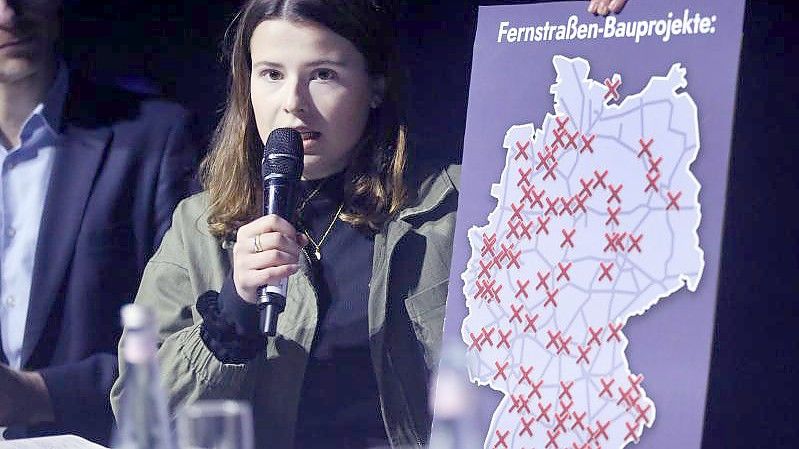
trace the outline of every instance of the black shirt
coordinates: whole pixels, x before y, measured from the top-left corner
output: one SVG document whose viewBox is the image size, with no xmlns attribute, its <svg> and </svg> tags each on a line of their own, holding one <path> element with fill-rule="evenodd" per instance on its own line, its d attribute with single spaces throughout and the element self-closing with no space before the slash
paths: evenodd
<svg viewBox="0 0 799 449">
<path fill-rule="evenodd" d="M 344 177 L 342 172 L 327 179 L 302 182 L 298 204 L 298 230 L 306 232 L 314 243 L 309 243 L 303 252 L 311 266 L 312 282 L 317 292 L 319 316 L 316 335 L 307 366 L 299 408 L 296 430 L 295 447 L 299 449 L 346 447 L 356 449 L 388 445 L 379 405 L 377 386 L 369 350 L 368 302 L 374 240 L 372 234 L 357 229 L 339 219 L 337 214 L 342 203 Z M 322 258 L 316 259 L 316 243 Z"/>
</svg>

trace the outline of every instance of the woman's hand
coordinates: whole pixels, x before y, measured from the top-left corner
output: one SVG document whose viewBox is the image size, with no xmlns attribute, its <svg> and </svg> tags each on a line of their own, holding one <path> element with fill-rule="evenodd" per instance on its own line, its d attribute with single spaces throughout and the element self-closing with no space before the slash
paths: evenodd
<svg viewBox="0 0 799 449">
<path fill-rule="evenodd" d="M 257 288 L 269 284 L 274 284 L 298 271 L 299 252 L 301 247 L 307 243 L 305 236 L 297 232 L 289 222 L 276 215 L 268 215 L 257 219 L 241 227 L 237 233 L 237 240 L 233 250 L 233 278 L 237 293 L 246 301 L 250 303 L 255 303 L 257 299 Z"/>
<path fill-rule="evenodd" d="M 591 0 L 588 9 L 588 13 L 603 15 L 607 15 L 612 12 L 615 13 L 619 13 L 624 7 L 628 0 Z"/>
</svg>

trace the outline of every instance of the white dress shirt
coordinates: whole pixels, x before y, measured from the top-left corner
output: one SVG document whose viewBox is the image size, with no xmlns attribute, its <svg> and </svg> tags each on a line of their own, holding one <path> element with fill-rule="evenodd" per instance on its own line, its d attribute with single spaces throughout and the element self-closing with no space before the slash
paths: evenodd
<svg viewBox="0 0 799 449">
<path fill-rule="evenodd" d="M 12 368 L 21 369 L 21 352 L 26 324 L 36 248 L 39 243 L 39 230 L 59 135 L 59 130 L 68 83 L 68 75 L 64 64 L 60 64 L 55 80 L 43 102 L 36 106 L 21 128 L 19 146 L 9 149 L 0 144 L 0 327 L 3 351 Z M 46 236 L 46 238 L 58 238 L 58 236 Z"/>
</svg>

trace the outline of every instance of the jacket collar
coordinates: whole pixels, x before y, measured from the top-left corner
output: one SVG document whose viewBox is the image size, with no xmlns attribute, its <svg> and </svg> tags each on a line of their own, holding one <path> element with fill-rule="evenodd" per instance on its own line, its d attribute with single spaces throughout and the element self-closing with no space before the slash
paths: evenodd
<svg viewBox="0 0 799 449">
<path fill-rule="evenodd" d="M 416 197 L 418 200 L 413 206 L 406 208 L 400 212 L 397 218 L 403 221 L 408 221 L 416 217 L 425 215 L 432 212 L 442 204 L 447 197 L 455 191 L 459 179 L 460 165 L 451 165 L 436 175 L 425 180 L 420 183 L 418 188 Z"/>
</svg>

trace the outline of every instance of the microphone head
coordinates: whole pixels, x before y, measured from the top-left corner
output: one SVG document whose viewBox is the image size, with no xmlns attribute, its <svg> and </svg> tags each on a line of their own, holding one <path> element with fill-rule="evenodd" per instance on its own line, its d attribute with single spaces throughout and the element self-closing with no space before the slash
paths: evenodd
<svg viewBox="0 0 799 449">
<path fill-rule="evenodd" d="M 277 128 L 270 133 L 265 144 L 262 163 L 262 179 L 280 178 L 291 180 L 299 180 L 303 171 L 303 160 L 304 152 L 301 134 L 293 128 Z"/>
</svg>

